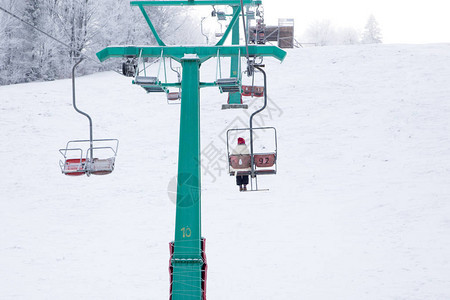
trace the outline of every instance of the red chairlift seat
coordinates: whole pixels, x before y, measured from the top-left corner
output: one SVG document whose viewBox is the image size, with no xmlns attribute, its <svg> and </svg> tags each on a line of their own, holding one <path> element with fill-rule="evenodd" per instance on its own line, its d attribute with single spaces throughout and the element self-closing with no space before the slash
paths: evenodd
<svg viewBox="0 0 450 300">
<path fill-rule="evenodd" d="M 254 154 L 254 158 L 255 172 L 256 175 L 269 175 L 276 174 L 276 168 L 273 167 L 276 163 L 276 153 L 265 153 L 263 154 Z"/>
<path fill-rule="evenodd" d="M 77 176 L 84 175 L 86 171 L 85 169 L 86 159 L 82 158 L 79 159 L 66 159 L 63 166 L 62 171 L 65 175 L 72 176 Z"/>
<path fill-rule="evenodd" d="M 251 158 L 250 154 L 239 154 L 235 155 L 230 155 L 230 164 L 233 169 L 239 170 L 251 168 Z"/>
<path fill-rule="evenodd" d="M 242 95 L 244 96 L 263 97 L 264 95 L 264 87 L 260 86 L 249 86 L 243 85 L 242 88 Z"/>
<path fill-rule="evenodd" d="M 267 153 L 263 154 L 254 154 L 254 167 L 255 165 L 254 174 L 257 175 L 265 175 L 276 174 L 276 169 L 273 167 L 276 163 L 276 153 Z M 230 155 L 229 160 L 231 168 L 230 171 L 230 175 L 234 176 L 235 175 L 251 175 L 251 154 L 244 154 L 242 155 Z"/>
<path fill-rule="evenodd" d="M 230 171 L 230 175 L 234 176 L 235 175 L 241 176 L 249 175 L 251 172 L 251 155 L 249 154 L 231 154 L 229 158 L 229 162 L 231 167 Z"/>
<path fill-rule="evenodd" d="M 265 167 L 263 168 L 271 167 L 275 164 L 276 158 L 276 154 L 274 153 L 268 153 L 266 154 L 254 154 L 254 162 L 256 167 Z"/>
</svg>

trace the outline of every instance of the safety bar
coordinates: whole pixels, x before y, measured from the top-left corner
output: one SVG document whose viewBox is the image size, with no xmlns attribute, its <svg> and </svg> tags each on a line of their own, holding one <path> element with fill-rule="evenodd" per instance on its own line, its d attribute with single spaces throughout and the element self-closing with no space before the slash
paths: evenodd
<svg viewBox="0 0 450 300">
<path fill-rule="evenodd" d="M 99 149 L 111 149 L 116 157 L 118 151 L 119 141 L 118 139 L 94 139 L 93 142 L 115 142 L 115 146 L 105 146 L 89 147 L 88 149 L 88 153 L 90 150 Z M 90 143 L 90 140 L 72 140 L 66 143 L 66 149 L 67 150 L 70 150 L 70 145 L 84 143 Z M 82 151 L 81 148 L 72 148 L 74 149 L 78 149 Z M 60 149 L 60 151 L 65 149 Z M 65 156 L 62 152 L 63 156 Z"/>
</svg>

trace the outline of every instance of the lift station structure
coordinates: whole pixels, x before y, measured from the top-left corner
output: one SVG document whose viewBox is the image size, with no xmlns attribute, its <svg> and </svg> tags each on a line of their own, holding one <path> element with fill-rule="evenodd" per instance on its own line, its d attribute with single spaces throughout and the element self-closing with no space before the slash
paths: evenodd
<svg viewBox="0 0 450 300">
<path fill-rule="evenodd" d="M 131 5 L 139 8 L 155 38 L 158 45 L 154 46 L 110 46 L 97 53 L 97 57 L 101 62 L 114 57 L 122 57 L 130 59 L 145 58 L 169 58 L 181 63 L 182 77 L 181 82 L 163 83 L 151 76 L 135 76 L 135 83 L 140 85 L 148 91 L 161 91 L 172 87 L 181 89 L 181 98 L 177 185 L 176 208 L 175 239 L 170 245 L 170 299 L 175 300 L 206 300 L 206 267 L 205 242 L 201 234 L 201 180 L 200 115 L 200 88 L 209 87 L 219 87 L 223 92 L 235 90 L 240 91 L 230 95 L 229 104 L 241 104 L 241 86 L 239 70 L 241 57 L 247 56 L 247 61 L 254 61 L 254 58 L 269 56 L 281 61 L 285 58 L 287 52 L 275 46 L 247 45 L 239 45 L 239 24 L 238 20 L 245 7 L 256 6 L 262 4 L 260 0 L 175 0 L 171 1 L 132 1 Z M 233 14 L 229 25 L 220 40 L 215 45 L 195 46 L 169 46 L 165 44 L 158 34 L 145 7 L 150 6 L 194 6 L 196 5 L 211 6 L 224 5 L 233 7 Z M 202 63 L 214 57 L 231 57 L 231 70 L 229 78 L 208 82 L 200 82 L 200 68 Z M 232 46 L 223 45 L 231 32 Z"/>
</svg>

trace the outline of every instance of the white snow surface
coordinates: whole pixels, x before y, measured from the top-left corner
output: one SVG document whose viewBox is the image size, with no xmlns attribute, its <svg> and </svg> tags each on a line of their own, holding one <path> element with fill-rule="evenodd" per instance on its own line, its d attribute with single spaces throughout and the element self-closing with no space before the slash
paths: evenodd
<svg viewBox="0 0 450 300">
<path fill-rule="evenodd" d="M 220 169 L 202 173 L 202 234 L 206 239 L 208 266 L 207 299 L 450 299 L 450 44 L 424 45 L 371 45 L 291 49 L 282 65 L 267 57 L 269 107 L 279 107 L 264 119 L 265 124 L 278 129 L 278 175 L 260 177 L 259 185 L 270 192 L 239 193 L 233 177 L 227 176 L 226 156 L 225 130 L 240 120 L 248 122 L 248 111 L 220 109 L 227 97 L 215 88 L 202 89 L 201 126 L 202 149 L 212 145 L 221 151 Z M 59 150 L 70 139 L 88 139 L 88 121 L 72 109 L 71 80 L 24 84 L 0 87 L 0 166 L 0 299 L 169 299 L 169 243 L 174 237 L 175 206 L 167 193 L 169 181 L 176 175 L 178 155 L 179 106 L 167 105 L 163 94 L 147 94 L 128 79 L 111 71 L 77 78 L 78 107 L 94 117 L 94 138 L 118 138 L 120 143 L 115 172 L 108 176 L 70 177 L 62 175 L 58 165 Z M 202 81 L 215 81 L 215 60 L 201 65 Z M 247 98 L 252 107 L 262 104 L 262 100 Z"/>
</svg>

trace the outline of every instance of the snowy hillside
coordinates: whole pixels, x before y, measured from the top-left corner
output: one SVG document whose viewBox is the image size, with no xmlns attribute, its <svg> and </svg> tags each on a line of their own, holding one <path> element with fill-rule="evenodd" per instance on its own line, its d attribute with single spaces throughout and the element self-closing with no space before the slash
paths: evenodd
<svg viewBox="0 0 450 300">
<path fill-rule="evenodd" d="M 202 158 L 206 166 L 202 184 L 203 230 L 209 267 L 207 289 L 208 299 L 374 299 L 450 299 L 450 45 L 378 45 L 310 48 L 290 50 L 283 65 L 266 58 L 271 111 L 259 123 L 278 128 L 278 175 L 261 177 L 259 184 L 270 192 L 239 193 L 233 178 L 227 175 L 225 129 L 248 121 L 248 112 L 219 109 L 226 99 L 216 88 L 202 89 L 202 147 L 205 151 L 218 149 L 219 155 L 212 159 Z M 59 150 L 70 139 L 88 138 L 88 122 L 71 107 L 71 81 L 67 80 L 0 87 L 0 166 L 0 299 L 169 299 L 169 244 L 174 235 L 175 206 L 168 196 L 168 187 L 177 170 L 179 106 L 167 105 L 163 95 L 150 95 L 114 71 L 78 78 L 78 106 L 93 116 L 95 138 L 119 138 L 120 144 L 115 170 L 111 175 L 72 178 L 62 175 L 58 166 Z M 202 65 L 202 80 L 215 80 L 215 61 Z M 263 101 L 248 98 L 253 109 Z"/>
</svg>

